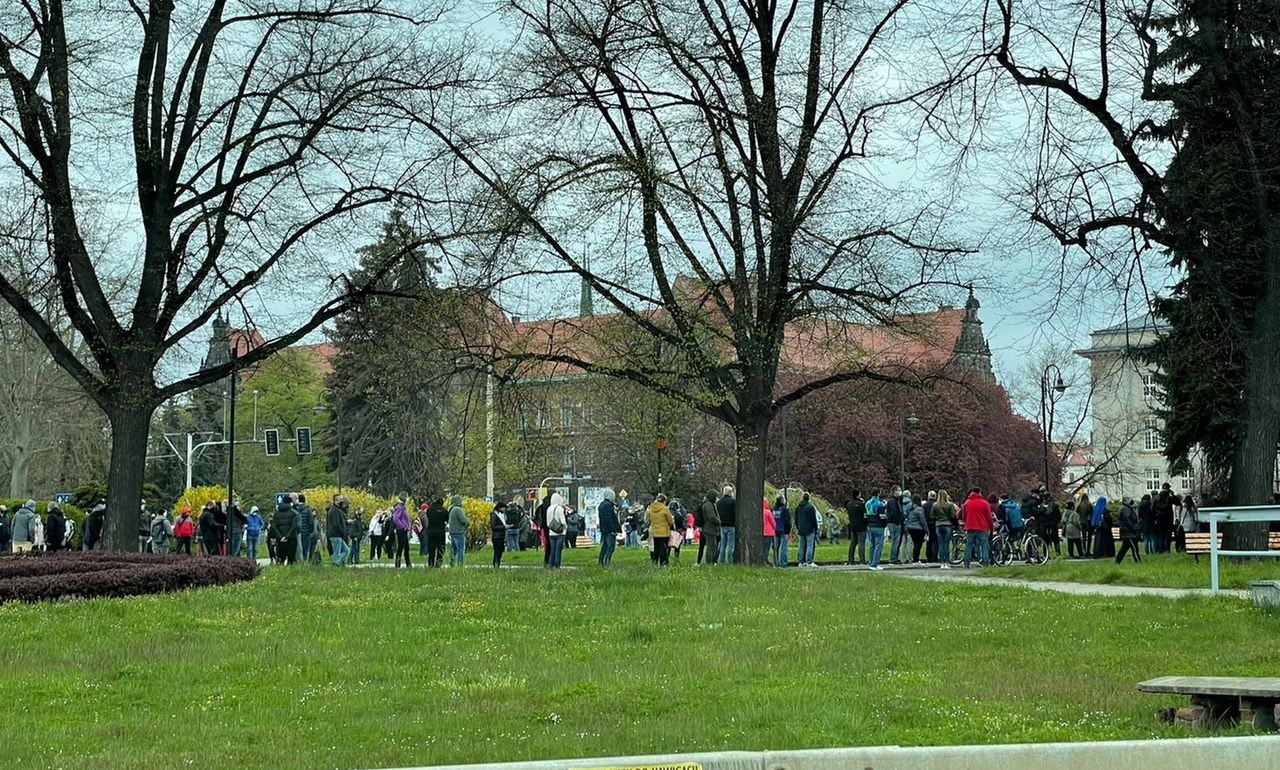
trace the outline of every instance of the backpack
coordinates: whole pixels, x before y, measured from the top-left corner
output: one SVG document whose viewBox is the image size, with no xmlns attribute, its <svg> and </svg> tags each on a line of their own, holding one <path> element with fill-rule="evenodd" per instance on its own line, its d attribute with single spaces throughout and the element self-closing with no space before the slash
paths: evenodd
<svg viewBox="0 0 1280 770">
<path fill-rule="evenodd" d="M 548 529 L 552 534 L 561 535 L 565 533 L 566 529 L 565 519 L 564 520 L 563 512 L 560 518 L 554 518 L 548 514 Z"/>
<path fill-rule="evenodd" d="M 76 522 L 68 516 L 65 520 L 65 535 L 63 544 L 69 546 L 71 543 L 76 533 Z"/>
<path fill-rule="evenodd" d="M 175 536 L 181 538 L 191 538 L 194 534 L 194 524 L 192 519 L 188 517 L 184 520 L 180 521 L 175 529 Z"/>
<path fill-rule="evenodd" d="M 163 517 L 158 516 L 151 522 L 150 529 L 150 533 L 153 543 L 163 545 L 167 542 L 167 532 L 165 526 Z"/>
</svg>

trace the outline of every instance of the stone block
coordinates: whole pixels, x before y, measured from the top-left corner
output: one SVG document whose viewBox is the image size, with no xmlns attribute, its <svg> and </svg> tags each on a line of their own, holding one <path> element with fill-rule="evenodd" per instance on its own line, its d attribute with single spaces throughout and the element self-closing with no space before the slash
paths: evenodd
<svg viewBox="0 0 1280 770">
<path fill-rule="evenodd" d="M 1175 724 L 1182 727 L 1193 730 L 1200 729 L 1207 727 L 1207 718 L 1209 714 L 1208 708 L 1204 705 L 1196 704 L 1192 704 L 1178 709 L 1175 715 Z"/>
</svg>

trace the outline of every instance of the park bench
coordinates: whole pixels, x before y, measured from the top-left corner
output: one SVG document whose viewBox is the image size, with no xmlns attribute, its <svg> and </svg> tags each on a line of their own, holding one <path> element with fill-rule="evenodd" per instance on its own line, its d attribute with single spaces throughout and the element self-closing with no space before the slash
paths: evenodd
<svg viewBox="0 0 1280 770">
<path fill-rule="evenodd" d="M 1193 555 L 1197 563 L 1199 555 L 1206 555 L 1210 553 L 1210 533 L 1190 533 L 1186 536 L 1187 553 Z M 1269 533 L 1268 548 L 1273 551 L 1280 550 L 1280 532 Z M 1219 547 L 1221 547 L 1222 535 L 1220 532 L 1217 537 Z"/>
<path fill-rule="evenodd" d="M 1141 692 L 1190 696 L 1191 704 L 1175 710 L 1167 709 L 1160 713 L 1162 720 L 1193 729 L 1211 729 L 1231 726 L 1238 722 L 1247 723 L 1259 730 L 1276 732 L 1280 697 L 1280 678 L 1214 677 L 1185 677 L 1169 676 L 1140 682 L 1137 687 Z"/>
</svg>

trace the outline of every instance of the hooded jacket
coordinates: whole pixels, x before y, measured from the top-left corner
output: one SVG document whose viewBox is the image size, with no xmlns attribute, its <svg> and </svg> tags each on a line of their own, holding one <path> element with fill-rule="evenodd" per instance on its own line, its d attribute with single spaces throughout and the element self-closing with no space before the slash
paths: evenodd
<svg viewBox="0 0 1280 770">
<path fill-rule="evenodd" d="M 906 515 L 905 525 L 908 530 L 922 531 L 928 529 L 928 521 L 923 506 L 915 504 L 913 500 L 909 505 L 909 509 Z"/>
<path fill-rule="evenodd" d="M 563 536 L 567 533 L 568 527 L 564 499 L 559 493 L 554 493 L 551 498 L 546 510 L 546 520 L 548 536 Z"/>
<path fill-rule="evenodd" d="M 1130 538 L 1135 539 L 1141 536 L 1141 525 L 1138 517 L 1133 508 L 1131 503 L 1123 503 L 1119 518 L 1120 537 L 1128 539 Z"/>
<path fill-rule="evenodd" d="M 46 541 L 51 543 L 56 540 L 59 547 L 65 542 L 66 518 L 64 514 L 56 504 L 49 505 L 48 514 L 46 520 Z"/>
<path fill-rule="evenodd" d="M 462 507 L 462 496 L 454 495 L 451 500 L 452 506 L 449 511 L 448 524 L 448 531 L 450 535 L 463 534 L 467 532 L 470 522 Z"/>
<path fill-rule="evenodd" d="M 763 536 L 766 538 L 772 538 L 776 536 L 777 532 L 777 527 L 774 513 L 771 509 L 766 498 L 763 502 Z"/>
<path fill-rule="evenodd" d="M 719 536 L 721 528 L 721 520 L 714 494 L 709 494 L 701 505 L 701 519 L 700 528 L 705 535 L 710 535 Z"/>
<path fill-rule="evenodd" d="M 174 534 L 174 529 L 168 517 L 168 512 L 163 512 L 152 517 L 149 527 L 149 532 L 153 545 L 166 546 Z"/>
<path fill-rule="evenodd" d="M 297 537 L 299 530 L 299 515 L 291 501 L 286 500 L 277 507 L 269 528 L 269 537 L 278 540 L 287 540 Z"/>
<path fill-rule="evenodd" d="M 878 495 L 874 495 L 865 502 L 865 517 L 868 528 L 883 529 L 886 525 L 886 521 L 885 504 Z"/>
<path fill-rule="evenodd" d="M 810 536 L 816 534 L 818 529 L 817 511 L 807 494 L 797 508 L 795 514 L 795 528 L 798 535 L 803 536 Z"/>
<path fill-rule="evenodd" d="M 599 521 L 599 532 L 603 535 L 617 534 L 621 532 L 621 526 L 617 514 L 612 490 L 607 490 L 602 501 L 597 508 L 597 513 Z"/>
<path fill-rule="evenodd" d="M 28 500 L 14 515 L 11 527 L 12 531 L 12 541 L 20 543 L 35 541 L 37 516 L 35 512 L 35 500 Z"/>
<path fill-rule="evenodd" d="M 347 536 L 346 510 L 342 505 L 334 503 L 330 505 L 326 513 L 326 534 L 328 538 L 345 540 Z"/>
<path fill-rule="evenodd" d="M 671 511 L 665 503 L 655 501 L 649 507 L 646 513 L 649 524 L 649 533 L 650 539 L 657 538 L 666 538 L 670 536 L 674 521 Z"/>
<path fill-rule="evenodd" d="M 298 519 L 298 523 L 299 531 L 308 535 L 313 532 L 314 512 L 305 502 L 300 501 L 296 506 L 296 511 Z"/>
<path fill-rule="evenodd" d="M 393 508 L 391 520 L 394 528 L 397 532 L 408 532 L 412 526 L 404 501 L 398 501 Z"/>
<path fill-rule="evenodd" d="M 358 511 L 350 513 L 347 522 L 347 538 L 353 541 L 358 541 L 362 539 L 366 533 L 362 514 Z"/>
<path fill-rule="evenodd" d="M 970 493 L 963 507 L 963 513 L 964 527 L 966 531 L 985 532 L 990 532 L 993 524 L 993 515 L 989 503 L 978 493 Z"/>
<path fill-rule="evenodd" d="M 439 502 L 433 502 L 428 508 L 426 512 L 426 532 L 430 535 L 443 536 L 448 528 L 449 513 Z"/>
<path fill-rule="evenodd" d="M 265 527 L 265 523 L 257 506 L 253 506 L 248 514 L 246 522 L 246 531 L 249 537 L 255 537 L 259 535 Z"/>
</svg>

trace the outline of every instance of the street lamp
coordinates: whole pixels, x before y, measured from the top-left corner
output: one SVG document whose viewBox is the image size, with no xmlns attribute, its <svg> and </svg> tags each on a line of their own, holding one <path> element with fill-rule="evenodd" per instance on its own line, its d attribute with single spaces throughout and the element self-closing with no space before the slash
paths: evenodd
<svg viewBox="0 0 1280 770">
<path fill-rule="evenodd" d="M 906 451 L 906 431 L 909 426 L 914 426 L 919 422 L 919 418 L 915 415 L 913 406 L 907 413 L 901 417 L 900 424 L 900 489 L 906 489 L 906 475 L 905 471 Z"/>
<path fill-rule="evenodd" d="M 1040 381 L 1041 393 L 1041 424 L 1043 431 L 1043 478 L 1046 490 L 1051 489 L 1049 457 L 1056 401 L 1066 390 L 1067 386 L 1062 377 L 1060 369 L 1056 364 L 1050 363 L 1045 368 Z"/>
</svg>

